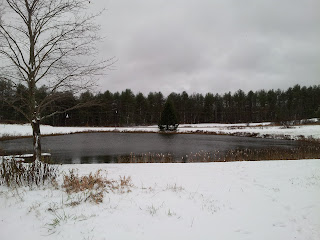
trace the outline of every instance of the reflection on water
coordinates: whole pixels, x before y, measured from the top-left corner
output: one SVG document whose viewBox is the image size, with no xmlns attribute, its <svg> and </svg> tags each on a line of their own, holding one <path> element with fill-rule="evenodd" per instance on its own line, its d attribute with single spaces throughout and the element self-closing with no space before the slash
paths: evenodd
<svg viewBox="0 0 320 240">
<path fill-rule="evenodd" d="M 297 146 L 298 143 L 291 141 L 240 137 L 193 134 L 164 134 L 148 133 L 144 134 L 140 133 L 82 133 L 78 134 L 44 137 L 42 139 L 42 144 L 43 152 L 50 152 L 57 163 L 114 163 L 118 162 L 119 157 L 129 157 L 133 152 L 136 156 L 140 154 L 154 154 L 158 153 L 167 154 L 171 154 L 178 162 L 184 156 L 203 151 L 208 152 L 218 151 L 223 152 L 234 149 L 264 149 L 273 147 L 282 148 L 291 148 Z M 32 138 L 1 141 L 0 146 L 7 154 L 28 153 L 32 152 Z"/>
<path fill-rule="evenodd" d="M 101 163 L 117 163 L 118 161 L 118 156 L 112 156 L 107 155 L 103 156 L 88 156 L 76 157 L 67 159 L 67 158 L 62 161 L 58 158 L 56 158 L 56 161 L 64 163 L 81 164 Z"/>
</svg>

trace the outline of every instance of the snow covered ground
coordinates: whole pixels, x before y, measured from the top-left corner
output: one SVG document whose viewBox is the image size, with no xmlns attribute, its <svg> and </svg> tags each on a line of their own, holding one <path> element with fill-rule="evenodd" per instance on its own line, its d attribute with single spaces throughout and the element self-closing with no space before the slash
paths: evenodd
<svg viewBox="0 0 320 240">
<path fill-rule="evenodd" d="M 134 185 L 131 192 L 107 192 L 101 204 L 85 202 L 75 206 L 67 205 L 76 195 L 69 196 L 60 189 L 56 190 L 52 188 L 33 190 L 25 189 L 9 189 L 0 185 L 0 240 L 41 239 L 137 239 L 142 240 L 185 239 L 216 239 L 239 240 L 243 239 L 262 240 L 277 239 L 316 240 L 320 238 L 320 160 L 299 160 L 297 161 L 271 161 L 249 162 L 166 164 L 132 164 L 68 165 L 60 166 L 60 172 L 75 168 L 79 169 L 79 174 L 86 174 L 101 169 L 106 170 L 108 179 L 118 179 L 120 175 L 131 176 Z"/>
<path fill-rule="evenodd" d="M 198 132 L 224 134 L 232 135 L 245 136 L 255 135 L 256 137 L 275 138 L 298 139 L 302 137 L 309 138 L 320 139 L 320 125 L 305 125 L 293 126 L 289 128 L 285 128 L 280 126 L 274 126 L 270 125 L 264 126 L 232 126 L 232 124 L 226 125 L 225 123 L 221 126 L 218 125 L 210 127 L 206 126 L 201 127 L 199 124 L 195 127 L 191 126 L 182 126 L 179 130 L 179 132 Z"/>
<path fill-rule="evenodd" d="M 251 136 L 273 138 L 300 139 L 302 137 L 309 138 L 320 139 L 320 125 L 303 125 L 293 126 L 289 128 L 285 128 L 280 126 L 274 126 L 269 123 L 252 123 L 248 125 L 246 124 L 184 124 L 180 125 L 177 132 L 180 133 L 202 133 L 225 134 L 241 136 Z M 58 134 L 66 134 L 80 132 L 87 132 L 104 131 L 108 132 L 112 131 L 117 132 L 157 132 L 159 131 L 157 126 L 129 127 L 54 127 L 46 125 L 41 125 L 41 133 L 45 135 Z M 11 136 L 32 136 L 32 130 L 30 124 L 19 125 L 17 124 L 0 124 L 0 137 Z"/>
</svg>

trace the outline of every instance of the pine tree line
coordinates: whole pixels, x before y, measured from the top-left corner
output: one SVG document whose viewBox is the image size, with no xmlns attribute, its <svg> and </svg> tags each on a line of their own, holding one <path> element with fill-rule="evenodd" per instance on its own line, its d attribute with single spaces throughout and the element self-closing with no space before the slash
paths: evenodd
<svg viewBox="0 0 320 240">
<path fill-rule="evenodd" d="M 218 94 L 208 93 L 204 95 L 199 93 L 189 94 L 185 92 L 179 93 L 171 93 L 167 98 L 160 92 L 150 92 L 146 97 L 143 93 L 134 94 L 129 88 L 124 91 L 112 93 L 109 91 L 102 93 L 94 94 L 88 91 L 76 97 L 72 92 L 65 93 L 61 93 L 61 98 L 54 100 L 47 108 L 48 112 L 57 111 L 63 111 L 63 109 L 69 108 L 80 102 L 93 102 L 87 108 L 77 109 L 48 118 L 42 123 L 57 126 L 125 126 L 158 124 L 160 120 L 161 114 L 166 100 L 170 100 L 174 104 L 179 120 L 180 124 L 207 123 L 213 122 L 222 123 L 255 122 L 270 121 L 279 122 L 283 121 L 296 120 L 318 117 L 320 119 L 320 85 L 317 86 L 303 87 L 296 85 L 285 90 L 263 90 L 246 92 L 239 90 L 234 93 L 229 92 L 224 94 Z M 22 84 L 14 87 L 5 81 L 0 81 L 0 121 L 5 122 L 20 123 L 25 121 L 23 116 L 11 106 L 7 105 L 5 100 L 9 98 L 15 98 L 15 104 L 19 106 L 23 106 L 22 96 L 28 91 Z M 37 88 L 37 98 L 42 100 L 48 93 L 46 87 Z"/>
</svg>

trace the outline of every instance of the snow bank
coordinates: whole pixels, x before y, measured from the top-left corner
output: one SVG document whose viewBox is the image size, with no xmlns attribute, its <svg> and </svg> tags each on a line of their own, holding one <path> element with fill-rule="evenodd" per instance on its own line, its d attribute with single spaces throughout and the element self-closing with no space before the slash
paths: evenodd
<svg viewBox="0 0 320 240">
<path fill-rule="evenodd" d="M 320 239 L 320 160 L 301 160 L 294 161 L 239 162 L 217 163 L 160 164 L 136 164 L 62 165 L 60 171 L 67 171 L 71 168 L 78 168 L 80 174 L 87 174 L 98 169 L 106 170 L 110 179 L 118 179 L 119 175 L 131 176 L 134 186 L 131 193 L 106 193 L 102 204 L 84 203 L 71 207 L 68 203 L 72 199 L 60 190 L 48 189 L 31 191 L 27 189 L 10 190 L 0 185 L 0 224 L 1 240 L 36 239 L 134 239 L 146 240 L 181 239 L 225 239 L 230 240 L 253 239 L 306 239 L 313 240 Z"/>
<path fill-rule="evenodd" d="M 266 123 L 236 124 L 217 124 L 213 123 L 209 124 L 181 124 L 178 129 L 177 133 L 202 133 L 223 134 L 241 136 L 251 136 L 269 138 L 277 138 L 294 139 L 309 138 L 320 139 L 320 125 L 303 125 L 293 126 L 289 128 L 285 128 L 280 126 L 273 126 L 268 122 Z M 43 135 L 60 134 L 67 134 L 81 132 L 159 132 L 157 125 L 152 126 L 124 127 L 54 127 L 47 125 L 41 125 L 41 132 Z M 28 124 L 21 125 L 15 124 L 0 124 L 0 137 L 11 136 L 32 136 L 32 131 L 31 126 Z"/>
<path fill-rule="evenodd" d="M 201 133 L 224 134 L 242 136 L 249 136 L 273 138 L 299 139 L 304 138 L 309 138 L 320 139 L 320 125 L 303 125 L 293 126 L 289 128 L 285 128 L 280 126 L 273 126 L 268 122 L 266 123 L 236 124 L 184 124 L 180 125 L 177 132 L 180 133 Z M 159 132 L 157 125 L 152 126 L 124 127 L 54 127 L 47 125 L 41 125 L 41 133 L 45 135 L 58 134 L 67 134 L 79 132 L 100 132 L 98 131 L 107 132 Z M 11 136 L 32 136 L 32 131 L 31 126 L 28 124 L 23 125 L 11 124 L 0 124 L 0 137 Z"/>
<path fill-rule="evenodd" d="M 158 132 L 157 126 L 141 127 L 55 127 L 47 125 L 41 125 L 41 133 L 44 135 L 63 134 L 67 134 L 81 132 L 118 132 Z M 32 129 L 30 124 L 0 124 L 0 137 L 9 136 L 32 136 Z"/>
<path fill-rule="evenodd" d="M 293 126 L 289 128 L 286 128 L 278 126 L 236 126 L 229 124 L 230 125 L 216 126 L 211 127 L 207 126 L 203 127 L 199 127 L 199 125 L 195 127 L 191 126 L 183 126 L 178 128 L 178 132 L 185 133 L 191 132 L 206 133 L 212 133 L 232 135 L 246 136 L 250 136 L 252 135 L 256 137 L 273 138 L 277 138 L 294 139 L 309 138 L 320 139 L 320 125 L 305 125 Z"/>
</svg>

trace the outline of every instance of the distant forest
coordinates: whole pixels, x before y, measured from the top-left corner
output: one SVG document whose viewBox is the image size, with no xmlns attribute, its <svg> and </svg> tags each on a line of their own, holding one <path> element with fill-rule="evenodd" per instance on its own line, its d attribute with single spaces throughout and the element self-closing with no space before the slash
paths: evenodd
<svg viewBox="0 0 320 240">
<path fill-rule="evenodd" d="M 264 121 L 283 122 L 291 120 L 296 120 L 312 118 L 316 117 L 320 118 L 320 86 L 303 87 L 296 85 L 285 90 L 268 90 L 250 91 L 246 93 L 241 90 L 231 93 L 220 94 L 208 93 L 204 95 L 197 93 L 189 94 L 185 92 L 179 93 L 171 93 L 167 98 L 160 92 L 150 92 L 147 96 L 141 93 L 135 94 L 129 89 L 121 92 L 112 93 L 109 91 L 102 93 L 94 94 L 88 91 L 77 96 L 71 92 L 64 93 L 60 93 L 61 97 L 47 106 L 48 112 L 57 111 L 62 111 L 75 105 L 82 102 L 90 102 L 86 107 L 71 110 L 67 112 L 56 115 L 43 121 L 42 124 L 49 124 L 55 126 L 125 126 L 158 124 L 164 104 L 168 100 L 172 101 L 179 119 L 180 124 L 207 123 L 215 122 L 220 123 L 260 122 Z M 14 88 L 6 81 L 0 81 L 0 122 L 15 123 L 22 123 L 26 121 L 22 115 L 11 106 L 7 105 L 5 99 L 14 99 L 17 106 L 23 106 L 28 107 L 26 103 L 21 102 L 21 97 L 27 90 L 23 85 L 19 85 Z M 46 87 L 42 87 L 37 90 L 37 98 L 40 102 L 48 93 Z"/>
</svg>

